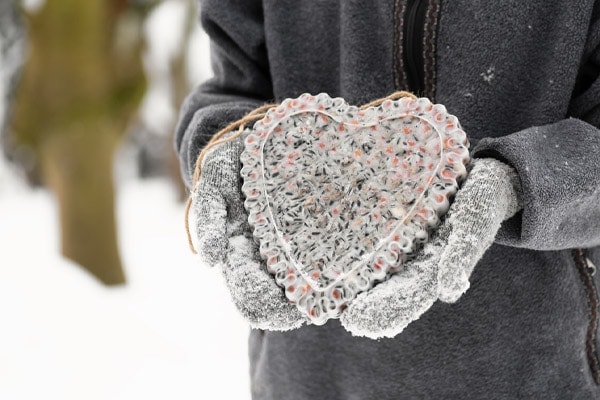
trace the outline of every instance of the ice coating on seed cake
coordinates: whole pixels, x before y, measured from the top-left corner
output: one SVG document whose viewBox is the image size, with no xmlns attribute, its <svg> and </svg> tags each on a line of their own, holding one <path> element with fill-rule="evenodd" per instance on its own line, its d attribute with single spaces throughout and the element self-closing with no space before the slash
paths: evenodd
<svg viewBox="0 0 600 400">
<path fill-rule="evenodd" d="M 248 220 L 268 269 L 287 296 L 315 324 L 322 324 L 331 318 L 336 318 L 357 295 L 402 268 L 403 263 L 437 226 L 460 182 L 466 175 L 466 165 L 469 159 L 467 138 L 456 117 L 449 115 L 443 105 L 432 104 L 427 98 L 387 100 L 381 105 L 364 110 L 348 105 L 342 98 L 331 98 L 325 94 L 315 96 L 304 94 L 296 99 L 287 99 L 244 132 L 245 149 L 241 156 L 243 185 Z"/>
</svg>

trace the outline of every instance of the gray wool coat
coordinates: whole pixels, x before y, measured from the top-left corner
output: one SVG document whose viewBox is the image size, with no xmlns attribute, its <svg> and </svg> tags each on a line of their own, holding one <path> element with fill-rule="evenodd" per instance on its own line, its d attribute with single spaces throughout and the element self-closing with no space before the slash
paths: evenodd
<svg viewBox="0 0 600 400">
<path fill-rule="evenodd" d="M 321 327 L 309 326 L 286 333 L 252 330 L 250 338 L 251 383 L 253 399 L 600 399 L 600 384 L 598 287 L 600 280 L 591 263 L 600 266 L 600 67 L 600 3 L 589 0 L 495 0 L 377 0 L 366 2 L 355 0 L 202 0 L 201 22 L 212 39 L 212 58 L 216 76 L 192 92 L 182 108 L 175 143 L 188 185 L 199 150 L 219 128 L 266 101 L 277 101 L 300 94 L 326 92 L 358 105 L 405 88 L 443 104 L 458 117 L 471 142 L 474 157 L 493 156 L 513 166 L 520 176 L 524 194 L 524 210 L 503 224 L 495 242 L 474 269 L 470 290 L 455 304 L 438 303 L 395 338 L 377 340 L 353 337 L 334 320 Z"/>
</svg>

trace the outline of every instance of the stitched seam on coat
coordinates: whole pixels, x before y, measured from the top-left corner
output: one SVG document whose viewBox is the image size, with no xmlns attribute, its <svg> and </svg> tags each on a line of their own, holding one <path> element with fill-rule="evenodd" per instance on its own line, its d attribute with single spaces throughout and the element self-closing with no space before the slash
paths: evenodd
<svg viewBox="0 0 600 400">
<path fill-rule="evenodd" d="M 435 102 L 436 82 L 436 46 L 437 30 L 440 8 L 440 0 L 429 0 L 425 20 L 423 42 L 424 76 L 424 82 L 425 96 Z"/>
<path fill-rule="evenodd" d="M 403 36 L 404 16 L 406 9 L 406 0 L 395 0 L 394 7 L 394 39 L 393 58 L 394 80 L 395 88 L 398 90 L 408 90 L 406 73 L 403 58 Z"/>
<path fill-rule="evenodd" d="M 598 324 L 598 310 L 599 302 L 597 289 L 591 275 L 588 271 L 589 267 L 585 259 L 585 254 L 583 249 L 574 249 L 573 254 L 579 273 L 587 293 L 589 323 L 586 338 L 586 349 L 588 361 L 595 383 L 600 385 L 600 361 L 596 347 L 596 335 Z"/>
</svg>

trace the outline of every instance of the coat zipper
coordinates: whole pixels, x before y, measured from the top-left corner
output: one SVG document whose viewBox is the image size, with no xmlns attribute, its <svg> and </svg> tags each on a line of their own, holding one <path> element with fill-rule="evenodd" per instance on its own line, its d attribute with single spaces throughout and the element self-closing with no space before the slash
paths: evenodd
<svg viewBox="0 0 600 400">
<path fill-rule="evenodd" d="M 573 250 L 573 256 L 576 264 L 586 292 L 588 303 L 588 310 L 589 322 L 586 337 L 586 353 L 593 378 L 596 384 L 600 385 L 600 357 L 596 345 L 598 324 L 599 322 L 599 309 L 600 301 L 597 288 L 593 277 L 596 272 L 596 267 L 587 256 L 585 249 L 580 248 Z"/>
<path fill-rule="evenodd" d="M 424 71 L 424 41 L 425 21 L 427 10 L 427 0 L 408 0 L 406 6 L 405 18 L 403 26 L 404 30 L 403 35 L 403 55 L 406 71 L 407 83 L 410 91 L 420 96 L 425 94 Z"/>
</svg>

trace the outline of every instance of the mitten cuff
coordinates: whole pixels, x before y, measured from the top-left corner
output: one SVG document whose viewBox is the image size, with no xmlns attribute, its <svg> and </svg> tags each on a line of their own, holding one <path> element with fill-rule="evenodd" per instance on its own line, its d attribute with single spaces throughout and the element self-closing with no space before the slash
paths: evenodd
<svg viewBox="0 0 600 400">
<path fill-rule="evenodd" d="M 522 184 L 523 200 L 523 210 L 504 222 L 496 238 L 496 243 L 539 250 L 557 250 L 576 247 L 591 247 L 600 243 L 600 212 L 598 206 L 600 202 L 600 136 L 596 128 L 578 119 L 567 119 L 556 123 L 543 126 L 532 127 L 503 137 L 481 139 L 472 151 L 473 157 L 492 157 L 502 161 L 515 168 Z"/>
<path fill-rule="evenodd" d="M 206 188 L 218 188 L 216 189 L 238 187 L 239 173 L 241 168 L 240 155 L 244 148 L 242 137 L 238 137 L 230 141 L 213 146 L 207 153 L 204 158 L 200 167 L 200 171 L 203 177 L 198 183 Z"/>
</svg>

